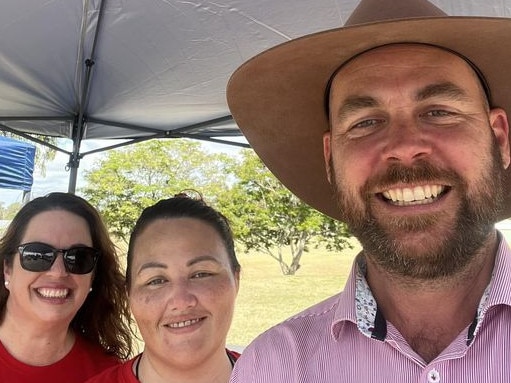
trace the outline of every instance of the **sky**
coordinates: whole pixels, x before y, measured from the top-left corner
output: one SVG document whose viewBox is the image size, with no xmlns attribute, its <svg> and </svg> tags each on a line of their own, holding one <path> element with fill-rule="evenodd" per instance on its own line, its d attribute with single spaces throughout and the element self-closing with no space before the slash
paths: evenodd
<svg viewBox="0 0 511 383">
<path fill-rule="evenodd" d="M 66 170 L 66 165 L 69 160 L 69 155 L 57 151 L 55 160 L 46 163 L 46 174 L 43 176 L 39 170 L 34 170 L 34 179 L 32 187 L 31 199 L 56 191 L 64 192 L 68 191 L 70 172 Z M 81 159 L 78 171 L 76 189 L 78 192 L 80 188 L 85 186 L 85 182 L 83 176 L 86 170 L 90 169 L 95 161 L 99 160 L 105 152 L 88 155 Z M 0 189 L 0 202 L 5 207 L 16 202 L 22 202 L 23 198 L 23 191 L 19 190 L 3 189 Z M 234 155 L 239 152 L 240 148 L 236 146 L 206 142 L 202 142 L 203 146 L 209 151 L 214 152 L 223 152 Z M 121 141 L 93 140 L 86 140 L 82 142 L 81 152 L 86 152 L 101 147 L 114 144 Z M 71 140 L 62 140 L 58 146 L 62 147 L 66 150 L 71 150 Z"/>
</svg>

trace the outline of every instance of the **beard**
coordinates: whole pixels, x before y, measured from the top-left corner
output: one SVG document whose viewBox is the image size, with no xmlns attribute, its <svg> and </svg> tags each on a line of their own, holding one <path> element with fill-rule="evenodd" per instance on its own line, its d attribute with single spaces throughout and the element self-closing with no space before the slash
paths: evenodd
<svg viewBox="0 0 511 383">
<path fill-rule="evenodd" d="M 503 180 L 504 172 L 501 155 L 495 139 L 493 139 L 491 159 L 487 159 L 487 169 L 473 185 L 474 189 L 470 194 L 467 183 L 454 171 L 439 169 L 424 161 L 418 161 L 412 168 L 394 164 L 383 174 L 367 181 L 361 190 L 362 203 L 355 204 L 356 196 L 345 191 L 341 182 L 334 172 L 333 160 L 330 164 L 334 182 L 332 183 L 338 206 L 350 230 L 360 242 L 364 250 L 364 254 L 384 270 L 395 276 L 411 278 L 415 280 L 432 280 L 451 276 L 461 273 L 476 256 L 492 233 L 504 200 Z M 445 219 L 449 212 L 389 218 L 375 216 L 372 204 L 376 196 L 369 190 L 383 190 L 384 186 L 399 183 L 427 183 L 436 184 L 440 180 L 447 181 L 461 197 L 451 220 Z M 424 237 L 412 246 L 408 246 L 406 240 L 415 235 Z M 424 235 L 433 228 L 440 230 L 440 235 L 432 237 Z"/>
</svg>

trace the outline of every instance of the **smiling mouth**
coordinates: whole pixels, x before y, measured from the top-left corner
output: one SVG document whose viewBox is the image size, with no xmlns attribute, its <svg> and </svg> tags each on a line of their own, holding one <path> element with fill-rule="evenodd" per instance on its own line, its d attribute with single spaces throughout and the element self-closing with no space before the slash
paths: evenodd
<svg viewBox="0 0 511 383">
<path fill-rule="evenodd" d="M 399 188 L 389 189 L 381 193 L 382 198 L 387 202 L 397 206 L 412 206 L 428 204 L 435 202 L 440 197 L 447 192 L 448 186 L 432 184 L 433 185 L 426 185 L 416 186 L 412 188 Z"/>
<path fill-rule="evenodd" d="M 194 319 L 171 323 L 167 325 L 167 327 L 174 328 L 184 328 L 195 324 L 204 319 L 202 318 L 198 318 Z"/>
<path fill-rule="evenodd" d="M 36 290 L 39 295 L 45 298 L 54 299 L 62 299 L 67 297 L 69 293 L 69 289 L 58 289 L 44 288 L 40 288 Z"/>
</svg>

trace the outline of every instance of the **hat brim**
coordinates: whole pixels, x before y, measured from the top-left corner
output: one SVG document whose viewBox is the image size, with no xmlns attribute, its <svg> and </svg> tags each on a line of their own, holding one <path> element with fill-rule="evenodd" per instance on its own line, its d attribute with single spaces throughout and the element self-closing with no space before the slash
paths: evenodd
<svg viewBox="0 0 511 383">
<path fill-rule="evenodd" d="M 233 73 L 227 86 L 227 99 L 232 115 L 250 144 L 266 165 L 284 185 L 307 204 L 336 219 L 343 220 L 343 213 L 337 207 L 331 187 L 327 180 L 324 161 L 322 135 L 329 129 L 324 106 L 324 94 L 329 78 L 340 65 L 357 54 L 372 48 L 393 43 L 425 43 L 447 48 L 457 52 L 471 60 L 483 73 L 491 89 L 493 105 L 504 109 L 511 119 L 511 19 L 482 17 L 458 17 L 448 16 L 379 22 L 329 30 L 289 41 L 266 51 L 249 60 Z M 505 207 L 499 218 L 503 219 L 511 216 L 511 170 L 507 169 L 505 183 Z"/>
</svg>

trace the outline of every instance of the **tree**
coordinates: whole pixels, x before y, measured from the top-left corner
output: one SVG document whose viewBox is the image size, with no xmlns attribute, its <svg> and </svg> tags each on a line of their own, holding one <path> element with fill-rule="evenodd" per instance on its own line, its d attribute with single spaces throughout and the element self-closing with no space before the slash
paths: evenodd
<svg viewBox="0 0 511 383">
<path fill-rule="evenodd" d="M 295 196 L 278 181 L 264 165 L 252 150 L 244 150 L 241 163 L 232 170 L 235 175 L 236 182 L 232 186 L 229 191 L 220 198 L 219 203 L 220 208 L 230 219 L 236 238 L 246 246 L 247 250 L 255 250 L 265 252 L 278 261 L 284 275 L 293 275 L 300 267 L 300 263 L 303 253 L 308 251 L 310 244 L 324 246 L 330 250 L 341 250 L 352 246 L 348 240 L 350 235 L 345 224 L 328 217 L 307 205 Z M 287 262 L 284 253 L 284 249 L 289 249 L 291 256 L 291 260 Z"/>
<path fill-rule="evenodd" d="M 18 202 L 13 203 L 5 207 L 3 202 L 0 202 L 0 220 L 12 220 L 17 213 L 21 208 L 22 207 L 22 203 Z"/>
<path fill-rule="evenodd" d="M 14 217 L 22 207 L 23 204 L 20 202 L 15 202 L 2 209 L 3 211 L 3 219 L 10 220 L 12 220 Z"/>
<path fill-rule="evenodd" d="M 205 152 L 199 142 L 182 139 L 171 140 L 152 140 L 108 152 L 104 158 L 97 161 L 89 171 L 84 174 L 87 185 L 82 191 L 85 197 L 100 210 L 112 234 L 126 242 L 136 220 L 144 208 L 162 199 L 167 198 L 185 189 L 197 189 L 209 203 L 226 186 L 227 178 L 225 169 L 232 161 L 224 154 Z"/>
</svg>

